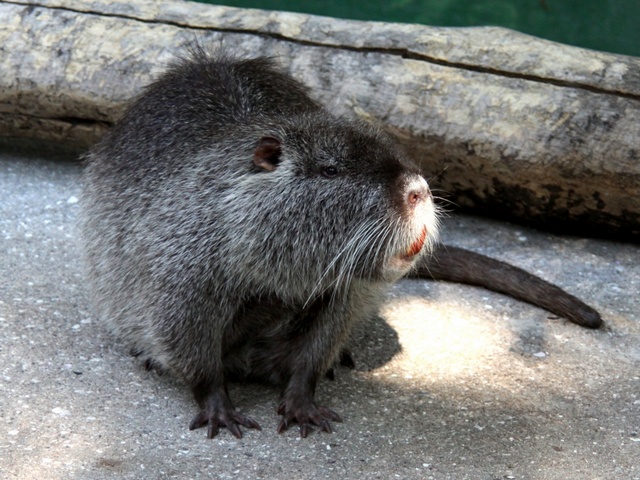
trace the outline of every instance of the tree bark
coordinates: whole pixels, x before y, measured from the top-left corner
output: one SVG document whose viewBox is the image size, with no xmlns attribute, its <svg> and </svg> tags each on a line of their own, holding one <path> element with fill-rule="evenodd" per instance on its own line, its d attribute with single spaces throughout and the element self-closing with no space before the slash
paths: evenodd
<svg viewBox="0 0 640 480">
<path fill-rule="evenodd" d="M 118 117 L 125 103 L 155 77 L 195 38 L 209 45 L 223 44 L 245 56 L 269 55 L 311 88 L 314 96 L 336 113 L 364 117 L 388 130 L 422 166 L 433 187 L 458 205 L 574 233 L 639 239 L 640 231 L 640 59 L 591 51 L 549 42 L 500 28 L 446 28 L 340 20 L 299 14 L 228 8 L 178 1 L 158 2 L 151 0 L 101 2 L 85 0 L 0 1 L 0 135 L 34 137 L 86 147 L 96 141 Z"/>
</svg>

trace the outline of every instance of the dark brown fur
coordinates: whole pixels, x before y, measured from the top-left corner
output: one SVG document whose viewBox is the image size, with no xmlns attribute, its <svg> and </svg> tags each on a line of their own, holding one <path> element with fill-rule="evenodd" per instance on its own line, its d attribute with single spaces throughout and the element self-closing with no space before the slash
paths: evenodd
<svg viewBox="0 0 640 480">
<path fill-rule="evenodd" d="M 189 384 L 201 409 L 191 422 L 190 429 L 208 425 L 208 437 L 214 437 L 222 425 L 240 438 L 240 426 L 259 428 L 257 422 L 235 411 L 225 387 L 228 378 L 249 378 L 281 385 L 283 393 L 278 412 L 283 416 L 279 432 L 296 422 L 305 437 L 313 424 L 328 432 L 339 415 L 314 403 L 315 384 L 337 358 L 348 364 L 351 358 L 342 351 L 353 325 L 374 312 L 385 288 L 417 265 L 416 275 L 434 273 L 441 278 L 478 283 L 534 302 L 582 324 L 597 326 L 592 314 L 580 317 L 583 304 L 526 273 L 524 279 L 541 287 L 540 294 L 528 296 L 486 274 L 467 274 L 469 258 L 481 269 L 501 267 L 500 277 L 521 271 L 469 252 L 439 249 L 436 262 L 427 267 L 425 256 L 436 239 L 437 227 L 432 196 L 418 170 L 388 138 L 366 124 L 332 116 L 308 96 L 306 88 L 282 72 L 266 59 L 240 60 L 219 54 L 213 56 L 196 49 L 192 56 L 177 63 L 132 104 L 122 119 L 88 156 L 83 199 L 83 227 L 92 292 L 99 316 L 149 365 L 168 369 Z M 543 299 L 548 287 L 558 296 L 554 302 Z"/>
</svg>

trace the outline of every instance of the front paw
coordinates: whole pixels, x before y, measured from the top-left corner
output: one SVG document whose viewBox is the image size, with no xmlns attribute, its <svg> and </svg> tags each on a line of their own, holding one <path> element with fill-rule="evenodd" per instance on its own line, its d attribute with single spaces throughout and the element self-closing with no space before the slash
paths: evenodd
<svg viewBox="0 0 640 480">
<path fill-rule="evenodd" d="M 239 439 L 243 436 L 242 432 L 239 427 L 241 425 L 247 428 L 251 428 L 261 430 L 260 425 L 255 421 L 249 417 L 243 415 L 236 410 L 228 399 L 221 399 L 213 396 L 206 400 L 205 406 L 192 420 L 188 429 L 193 430 L 208 425 L 207 436 L 210 439 L 215 437 L 219 432 L 219 427 L 226 427 L 233 435 Z"/>
<path fill-rule="evenodd" d="M 298 423 L 301 437 L 306 438 L 312 429 L 312 425 L 319 427 L 323 432 L 332 433 L 330 421 L 342 422 L 341 417 L 335 412 L 327 408 L 317 406 L 312 400 L 298 401 L 284 399 L 280 402 L 277 413 L 283 416 L 277 430 L 280 433 L 285 432 L 291 424 Z"/>
</svg>

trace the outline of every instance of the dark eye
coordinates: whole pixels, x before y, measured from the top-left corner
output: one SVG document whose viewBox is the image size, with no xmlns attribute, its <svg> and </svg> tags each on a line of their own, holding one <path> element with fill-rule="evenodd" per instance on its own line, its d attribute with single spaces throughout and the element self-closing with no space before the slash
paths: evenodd
<svg viewBox="0 0 640 480">
<path fill-rule="evenodd" d="M 322 172 L 324 176 L 330 178 L 334 177 L 338 175 L 338 170 L 336 167 L 332 166 L 328 166 L 323 168 Z"/>
</svg>

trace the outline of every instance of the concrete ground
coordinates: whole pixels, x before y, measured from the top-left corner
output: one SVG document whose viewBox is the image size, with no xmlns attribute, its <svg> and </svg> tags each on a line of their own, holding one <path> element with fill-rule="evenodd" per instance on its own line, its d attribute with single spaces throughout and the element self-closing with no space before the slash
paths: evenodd
<svg viewBox="0 0 640 480">
<path fill-rule="evenodd" d="M 346 421 L 334 425 L 334 434 L 314 433 L 302 440 L 294 429 L 278 436 L 275 408 L 278 391 L 260 386 L 234 385 L 230 393 L 237 407 L 261 423 L 263 431 L 249 431 L 238 441 L 225 430 L 214 440 L 206 440 L 204 431 L 186 429 L 196 408 L 187 389 L 169 377 L 146 371 L 92 316 L 79 259 L 80 247 L 75 223 L 81 167 L 70 155 L 29 151 L 4 145 L 0 158 L 0 479 L 149 479 L 172 478 L 321 479 L 640 479 L 640 245 L 556 236 L 500 222 L 458 215 L 445 221 L 444 242 L 475 249 L 525 267 L 585 299 L 602 312 L 607 328 L 591 332 L 530 306 L 483 290 L 462 285 L 404 280 L 391 291 L 379 317 L 358 335 L 354 349 L 357 370 L 337 369 L 335 381 L 323 381 L 318 388 L 318 402 L 338 411 Z"/>
</svg>

